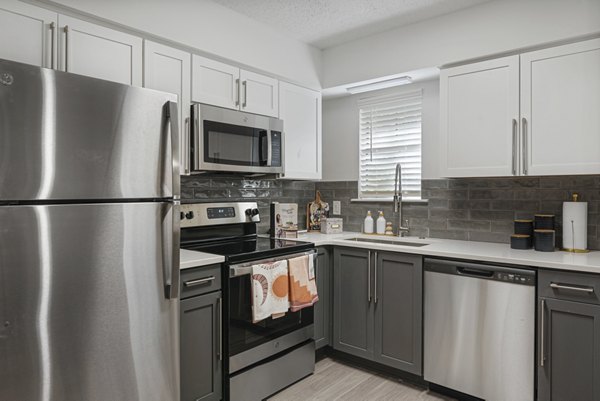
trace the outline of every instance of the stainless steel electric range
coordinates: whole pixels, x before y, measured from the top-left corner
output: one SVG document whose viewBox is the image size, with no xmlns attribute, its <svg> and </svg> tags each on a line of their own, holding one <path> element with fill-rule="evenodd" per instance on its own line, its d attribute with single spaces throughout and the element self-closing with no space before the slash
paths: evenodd
<svg viewBox="0 0 600 401">
<path fill-rule="evenodd" d="M 223 353 L 226 357 L 224 361 L 225 378 L 224 389 L 225 399 L 245 401 L 261 400 L 314 372 L 315 350 L 313 335 L 314 310 L 312 306 L 296 312 L 289 312 L 277 319 L 268 318 L 257 323 L 252 322 L 251 272 L 253 264 L 292 258 L 302 255 L 311 255 L 316 260 L 316 250 L 313 243 L 286 239 L 265 238 L 257 236 L 257 224 L 261 221 L 256 201 L 230 203 L 203 203 L 185 204 L 181 206 L 181 248 L 222 255 L 226 258 L 222 271 L 224 297 L 223 332 L 225 337 Z"/>
</svg>

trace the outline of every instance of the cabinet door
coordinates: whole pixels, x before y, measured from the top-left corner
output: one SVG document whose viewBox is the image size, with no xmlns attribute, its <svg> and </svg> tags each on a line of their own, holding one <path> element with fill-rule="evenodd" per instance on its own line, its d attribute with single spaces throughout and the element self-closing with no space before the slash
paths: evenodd
<svg viewBox="0 0 600 401">
<path fill-rule="evenodd" d="M 317 289 L 319 300 L 314 307 L 314 337 L 317 349 L 331 344 L 331 273 L 332 271 L 329 250 L 321 247 L 317 249 L 318 251 L 317 255 L 316 278 Z"/>
<path fill-rule="evenodd" d="M 538 333 L 538 344 L 540 351 L 538 357 L 538 400 L 543 401 L 596 401 L 600 400 L 600 306 L 548 298 L 540 298 L 540 304 Z"/>
<path fill-rule="evenodd" d="M 577 43 L 521 54 L 521 112 L 524 125 L 523 129 L 524 145 L 524 173 L 532 175 L 600 174 L 600 83 L 600 38 Z"/>
<path fill-rule="evenodd" d="M 284 177 L 290 179 L 321 179 L 322 175 L 322 102 L 320 93 L 281 81 L 279 91 L 280 112 L 279 117 L 284 123 L 285 158 L 284 156 L 285 170 Z"/>
<path fill-rule="evenodd" d="M 375 258 L 376 264 L 374 270 L 376 274 L 374 281 L 375 327 L 374 352 L 375 360 L 383 364 L 421 376 L 422 360 L 422 256 L 408 255 L 399 253 L 375 252 Z"/>
<path fill-rule="evenodd" d="M 0 5 L 0 58 L 50 68 L 56 68 L 57 48 L 56 44 L 57 14 L 48 10 L 17 1 L 3 1 Z"/>
<path fill-rule="evenodd" d="M 181 371 L 181 401 L 219 401 L 222 396 L 222 362 L 220 354 L 222 345 L 221 314 L 222 314 L 221 291 L 205 295 L 182 300 L 180 304 L 180 335 L 181 339 L 180 350 L 181 359 L 180 363 Z"/>
<path fill-rule="evenodd" d="M 197 55 L 193 55 L 192 62 L 192 100 L 195 102 L 233 109 L 239 109 L 239 100 L 240 94 L 239 84 L 240 72 L 239 68 L 223 63 L 203 57 Z"/>
<path fill-rule="evenodd" d="M 191 100 L 191 54 L 186 52 L 146 40 L 144 43 L 144 87 L 176 94 L 178 103 L 180 135 L 180 144 L 181 170 L 182 174 L 187 175 L 190 173 L 189 130 L 189 123 Z"/>
<path fill-rule="evenodd" d="M 371 252 L 363 250 L 336 248 L 334 254 L 334 332 L 333 348 L 357 356 L 369 359 L 373 359 L 373 324 L 372 263 Z"/>
<path fill-rule="evenodd" d="M 61 35 L 60 48 L 60 68 L 65 71 L 134 86 L 142 86 L 142 39 L 138 37 L 63 15 L 59 15 L 59 23 Z"/>
<path fill-rule="evenodd" d="M 511 56 L 442 70 L 440 77 L 440 97 L 441 163 L 442 175 L 446 177 L 469 177 L 508 176 L 518 174 L 518 156 L 519 82 L 519 56 Z"/>
<path fill-rule="evenodd" d="M 274 117 L 278 117 L 279 111 L 279 81 L 273 78 L 252 72 L 240 70 L 241 91 L 241 110 L 246 112 L 270 116 Z"/>
</svg>

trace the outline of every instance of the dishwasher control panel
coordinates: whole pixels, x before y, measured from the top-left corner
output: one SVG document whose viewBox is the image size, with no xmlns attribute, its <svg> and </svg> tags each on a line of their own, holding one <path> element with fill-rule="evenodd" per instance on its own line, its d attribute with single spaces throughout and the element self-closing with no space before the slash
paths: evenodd
<svg viewBox="0 0 600 401">
<path fill-rule="evenodd" d="M 500 281 L 505 281 L 505 282 L 525 284 L 534 285 L 535 283 L 535 276 L 527 275 L 522 275 L 517 273 L 497 272 L 495 274 L 495 278 Z"/>
</svg>

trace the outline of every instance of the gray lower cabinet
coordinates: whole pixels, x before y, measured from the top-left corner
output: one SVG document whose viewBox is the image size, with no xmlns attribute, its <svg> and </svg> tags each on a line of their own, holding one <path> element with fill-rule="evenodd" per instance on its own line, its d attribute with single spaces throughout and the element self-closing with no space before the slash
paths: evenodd
<svg viewBox="0 0 600 401">
<path fill-rule="evenodd" d="M 412 373 L 420 375 L 422 368 L 422 257 L 392 252 L 382 252 L 344 248 L 336 248 L 334 252 L 334 324 L 333 347 L 338 350 Z"/>
<path fill-rule="evenodd" d="M 374 284 L 375 323 L 374 356 L 376 361 L 389 366 L 419 375 L 422 369 L 422 256 L 385 252 L 375 252 L 374 259 L 376 263 L 374 269 L 375 275 Z"/>
<path fill-rule="evenodd" d="M 538 293 L 544 296 L 539 297 L 538 312 L 538 401 L 600 401 L 600 305 L 597 298 L 600 289 L 598 276 L 579 274 L 557 273 L 540 271 Z M 585 300 L 588 302 L 577 302 L 572 299 Z"/>
<path fill-rule="evenodd" d="M 372 288 L 371 253 L 365 250 L 341 248 L 336 248 L 334 252 L 334 334 L 333 347 L 337 350 L 368 359 L 373 359 L 373 338 L 374 322 Z"/>
<path fill-rule="evenodd" d="M 331 314 L 332 303 L 331 300 L 332 291 L 331 287 L 332 273 L 330 250 L 324 247 L 319 247 L 317 250 L 317 265 L 315 270 L 316 278 L 317 292 L 320 300 L 314 305 L 314 332 L 315 346 L 318 349 L 331 344 L 331 333 L 332 329 Z"/>
<path fill-rule="evenodd" d="M 181 350 L 181 401 L 217 401 L 222 399 L 222 362 L 219 357 L 221 336 L 221 331 L 219 327 L 221 310 L 221 291 L 211 293 L 182 300 L 180 304 Z"/>
</svg>

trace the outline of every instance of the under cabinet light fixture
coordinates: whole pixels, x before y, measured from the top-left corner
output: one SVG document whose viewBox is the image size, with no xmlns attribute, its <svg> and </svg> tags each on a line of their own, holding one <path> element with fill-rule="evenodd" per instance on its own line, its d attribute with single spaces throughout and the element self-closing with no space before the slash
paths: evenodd
<svg viewBox="0 0 600 401">
<path fill-rule="evenodd" d="M 412 78 L 409 76 L 404 76 L 400 77 L 386 80 L 353 86 L 347 87 L 347 91 L 352 94 L 362 93 L 376 90 L 389 88 L 397 86 L 404 85 L 412 83 Z"/>
</svg>

